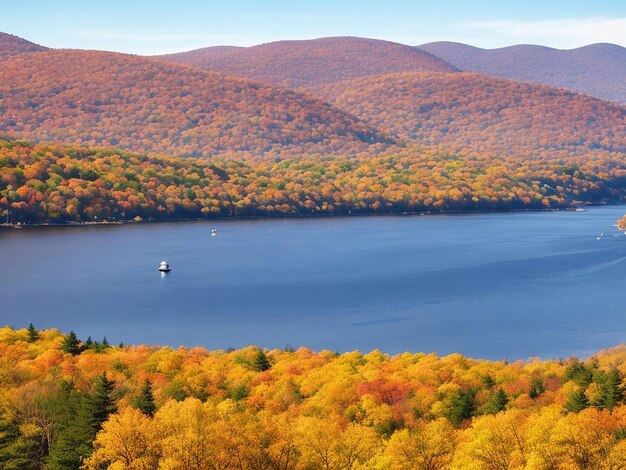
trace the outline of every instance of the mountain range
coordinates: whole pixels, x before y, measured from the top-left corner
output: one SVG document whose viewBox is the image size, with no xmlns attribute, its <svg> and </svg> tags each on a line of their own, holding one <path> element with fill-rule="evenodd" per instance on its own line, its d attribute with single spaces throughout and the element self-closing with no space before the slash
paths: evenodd
<svg viewBox="0 0 626 470">
<path fill-rule="evenodd" d="M 446 62 L 417 48 L 386 41 L 353 37 L 331 37 L 311 40 L 273 42 L 251 47 L 229 48 L 219 46 L 157 57 L 166 60 L 182 64 L 195 66 L 207 70 L 217 71 L 287 87 L 298 87 L 319 84 L 384 73 L 420 70 L 448 72 L 455 72 L 459 70 Z"/>
<path fill-rule="evenodd" d="M 600 152 L 626 152 L 626 107 L 595 98 L 539 84 L 524 83 L 473 73 L 405 72 L 349 80 L 306 88 L 308 92 L 328 101 L 362 119 L 375 127 L 404 139 L 428 145 L 444 144 L 455 151 L 469 150 L 482 153 L 522 156 L 529 158 L 576 155 L 587 155 Z"/>
<path fill-rule="evenodd" d="M 568 52 L 534 46 L 518 46 L 492 52 L 454 43 L 433 43 L 418 47 L 371 39 L 344 37 L 299 41 L 282 41 L 250 47 L 219 46 L 163 56 L 146 57 L 112 52 L 50 49 L 11 35 L 0 33 L 0 133 L 36 140 L 107 147 L 111 146 L 150 153 L 202 157 L 224 156 L 260 159 L 278 159 L 303 155 L 372 155 L 407 144 L 442 146 L 456 152 L 476 152 L 492 155 L 513 155 L 526 158 L 581 156 L 626 152 L 626 109 L 619 104 L 544 84 L 533 83 L 529 75 L 503 78 L 499 75 L 525 70 L 543 70 L 546 77 L 555 77 L 558 69 L 564 78 L 575 63 L 577 70 L 589 70 L 589 77 L 616 82 L 613 93 L 624 83 L 601 72 L 608 69 L 616 73 L 626 63 L 619 46 L 595 45 Z M 542 54 L 555 54 L 563 60 L 531 59 Z M 489 63 L 491 72 L 469 73 Z M 598 89 L 610 91 L 597 79 Z"/>
<path fill-rule="evenodd" d="M 518 45 L 495 49 L 483 49 L 459 43 L 449 42 L 434 42 L 417 47 L 439 57 L 462 70 L 482 73 L 493 76 L 527 82 L 541 83 L 570 90 L 623 104 L 626 103 L 626 48 L 613 44 L 593 44 L 570 50 L 562 50 L 536 45 Z"/>
<path fill-rule="evenodd" d="M 170 155 L 207 156 L 242 153 L 256 157 L 270 154 L 311 153 L 349 153 L 366 150 L 373 144 L 388 144 L 394 141 L 349 114 L 321 100 L 290 90 L 278 88 L 244 79 L 142 57 L 110 52 L 70 50 L 50 50 L 45 52 L 22 53 L 0 63 L 0 131 L 36 140 L 106 146 Z"/>
</svg>

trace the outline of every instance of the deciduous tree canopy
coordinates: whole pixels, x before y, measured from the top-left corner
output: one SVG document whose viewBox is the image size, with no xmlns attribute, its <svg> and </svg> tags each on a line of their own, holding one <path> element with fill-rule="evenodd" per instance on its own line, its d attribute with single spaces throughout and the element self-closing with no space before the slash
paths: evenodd
<svg viewBox="0 0 626 470">
<path fill-rule="evenodd" d="M 307 349 L 262 350 L 254 346 L 230 352 L 180 348 L 136 346 L 83 349 L 77 356 L 62 350 L 65 336 L 56 330 L 42 330 L 33 342 L 27 328 L 16 330 L 7 327 L 0 329 L 0 395 L 0 462 L 4 468 L 76 468 L 82 462 L 87 469 L 209 468 L 230 469 L 296 469 L 419 468 L 426 469 L 623 468 L 626 464 L 626 410 L 623 381 L 626 370 L 626 346 L 599 353 L 587 360 L 541 361 L 537 359 L 517 362 L 475 360 L 455 354 L 441 358 L 434 354 L 403 354 L 391 357 L 379 351 L 337 354 L 329 351 L 314 352 Z M 257 367 L 260 351 L 271 368 Z M 247 391 L 235 397 L 232 390 Z"/>
</svg>

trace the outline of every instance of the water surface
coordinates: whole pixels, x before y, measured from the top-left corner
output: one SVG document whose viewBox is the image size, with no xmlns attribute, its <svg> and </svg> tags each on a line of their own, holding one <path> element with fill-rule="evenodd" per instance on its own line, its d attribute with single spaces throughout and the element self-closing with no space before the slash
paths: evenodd
<svg viewBox="0 0 626 470">
<path fill-rule="evenodd" d="M 0 231 L 0 323 L 22 328 L 32 322 L 38 327 L 54 327 L 99 339 L 106 335 L 110 342 L 162 344 L 223 348 L 258 344 L 266 347 L 301 346 L 342 351 L 379 349 L 390 353 L 423 351 L 444 354 L 455 352 L 492 359 L 584 355 L 626 341 L 626 236 L 612 225 L 626 210 L 625 206 L 594 207 L 585 212 L 549 212 L 465 215 L 286 219 L 45 228 Z M 156 269 L 163 258 L 171 263 L 173 271 L 163 276 Z M 218 229 L 218 237 L 209 236 L 212 228 Z"/>
</svg>

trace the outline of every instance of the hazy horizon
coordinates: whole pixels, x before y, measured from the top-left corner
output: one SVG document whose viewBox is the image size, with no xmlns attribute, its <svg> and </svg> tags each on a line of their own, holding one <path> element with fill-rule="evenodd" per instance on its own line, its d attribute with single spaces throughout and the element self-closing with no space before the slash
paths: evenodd
<svg viewBox="0 0 626 470">
<path fill-rule="evenodd" d="M 626 47 L 626 5 L 616 0 L 595 3 L 558 0 L 548 4 L 533 0 L 525 3 L 488 1 L 470 3 L 457 0 L 443 0 L 437 3 L 390 0 L 384 5 L 372 0 L 316 1 L 288 2 L 283 0 L 208 2 L 185 0 L 174 3 L 163 0 L 126 2 L 114 0 L 101 4 L 67 0 L 53 3 L 40 0 L 27 0 L 2 6 L 4 13 L 0 19 L 0 30 L 49 47 L 60 48 L 96 49 L 147 55 L 171 53 L 219 45 L 248 46 L 281 40 L 296 40 L 338 36 L 357 36 L 415 45 L 438 41 L 460 42 L 483 48 L 495 48 L 521 44 L 541 45 L 561 49 L 570 49 L 596 43 L 611 43 Z"/>
</svg>

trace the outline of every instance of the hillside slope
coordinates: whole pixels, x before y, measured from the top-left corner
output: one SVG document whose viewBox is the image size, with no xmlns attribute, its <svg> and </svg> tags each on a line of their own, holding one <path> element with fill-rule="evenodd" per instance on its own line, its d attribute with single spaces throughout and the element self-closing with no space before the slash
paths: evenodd
<svg viewBox="0 0 626 470">
<path fill-rule="evenodd" d="M 223 49 L 209 48 L 157 57 L 162 59 L 266 82 L 288 87 L 294 87 L 331 82 L 358 77 L 383 73 L 422 70 L 446 72 L 453 72 L 457 70 L 442 60 L 416 48 L 386 41 L 353 37 L 330 37 L 311 40 L 279 41 L 246 48 L 240 48 L 224 53 Z"/>
<path fill-rule="evenodd" d="M 207 161 L 195 158 L 153 157 L 111 149 L 100 149 L 0 140 L 0 218 L 8 223 L 27 223 L 131 220 L 259 216 L 299 216 L 366 213 L 373 214 L 420 212 L 564 208 L 583 203 L 618 202 L 626 200 L 626 171 L 623 157 L 601 158 L 582 162 L 574 158 L 544 159 L 531 161 L 521 158 L 455 154 L 413 146 L 376 156 L 288 159 L 275 162 Z"/>
<path fill-rule="evenodd" d="M 153 56 L 153 58 L 159 59 L 180 64 L 202 68 L 207 68 L 205 64 L 219 59 L 243 48 L 234 46 L 233 46 L 212 46 L 178 53 L 165 54 Z"/>
<path fill-rule="evenodd" d="M 408 72 L 400 74 L 389 74 L 307 88 L 308 91 L 331 102 L 384 130 L 397 133 L 401 137 L 429 145 L 447 144 L 455 150 L 468 149 L 473 151 L 530 157 L 584 155 L 626 151 L 626 108 L 594 98 L 543 85 L 523 83 L 471 73 L 446 74 L 442 73 Z"/>
<path fill-rule="evenodd" d="M 46 47 L 36 44 L 14 35 L 0 32 L 0 61 L 10 57 L 24 53 L 49 50 Z"/>
<path fill-rule="evenodd" d="M 418 47 L 437 56 L 465 71 L 479 72 L 494 76 L 528 82 L 542 83 L 563 88 L 620 103 L 626 103 L 626 48 L 613 44 L 593 44 L 570 50 L 560 50 L 536 45 L 519 45 L 496 49 L 482 49 L 463 44 L 450 42 L 435 42 Z"/>
<path fill-rule="evenodd" d="M 154 153 L 167 153 L 173 155 L 206 156 L 239 152 L 255 156 L 310 152 L 317 153 L 338 152 L 343 153 L 367 149 L 371 143 L 387 142 L 386 138 L 352 116 L 316 99 L 304 96 L 294 91 L 278 89 L 246 80 L 140 57 L 108 52 L 65 50 L 55 50 L 44 53 L 25 54 L 5 62 L 0 70 L 0 131 L 32 139 L 117 147 Z"/>
</svg>

